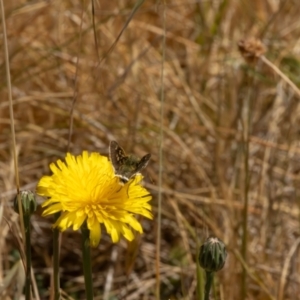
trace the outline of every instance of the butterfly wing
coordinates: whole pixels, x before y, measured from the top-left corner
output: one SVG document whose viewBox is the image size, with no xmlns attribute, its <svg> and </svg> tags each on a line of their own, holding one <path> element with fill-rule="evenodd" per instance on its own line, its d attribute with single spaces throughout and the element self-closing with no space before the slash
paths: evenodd
<svg viewBox="0 0 300 300">
<path fill-rule="evenodd" d="M 126 161 L 127 157 L 123 148 L 119 146 L 119 145 L 116 141 L 112 141 L 110 142 L 109 151 L 109 157 L 115 170 L 115 172 L 118 172 L 122 166 Z"/>
<path fill-rule="evenodd" d="M 151 154 L 146 154 L 148 155 L 143 156 L 139 162 L 137 164 L 134 172 L 135 174 L 140 172 L 140 171 L 146 167 L 151 157 Z"/>
<path fill-rule="evenodd" d="M 129 155 L 131 156 L 126 156 L 126 154 L 122 147 L 115 141 L 111 141 L 109 148 L 109 157 L 114 169 L 116 176 L 120 178 L 120 181 L 124 184 L 129 181 L 129 179 L 136 175 L 138 173 L 147 166 L 151 156 L 151 154 L 144 155 L 139 161 L 136 157 Z"/>
</svg>

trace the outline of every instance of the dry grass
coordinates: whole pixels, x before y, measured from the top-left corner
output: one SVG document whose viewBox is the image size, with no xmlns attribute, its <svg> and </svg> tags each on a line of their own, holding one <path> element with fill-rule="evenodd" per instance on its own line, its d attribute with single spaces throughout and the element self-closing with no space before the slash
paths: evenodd
<svg viewBox="0 0 300 300">
<path fill-rule="evenodd" d="M 197 238 L 202 241 L 209 235 L 217 236 L 226 243 L 229 254 L 225 268 L 216 276 L 216 299 L 240 299 L 242 264 L 241 255 L 243 209 L 246 193 L 245 178 L 249 178 L 248 239 L 246 266 L 247 274 L 247 299 L 296 299 L 300 295 L 299 222 L 300 147 L 299 143 L 300 99 L 295 89 L 274 70 L 275 66 L 297 86 L 299 82 L 300 61 L 299 48 L 300 24 L 300 7 L 298 1 L 253 0 L 249 1 L 168 1 L 166 8 L 166 56 L 164 72 L 165 112 L 163 123 L 164 139 L 161 260 L 162 299 L 195 299 Z M 163 6 L 154 1 L 144 3 L 133 18 L 112 51 L 108 52 L 125 23 L 134 5 L 134 1 L 95 1 L 95 22 L 98 49 L 95 44 L 90 1 L 30 1 L 15 0 L 5 2 L 10 57 L 20 181 L 22 189 L 34 189 L 38 179 L 49 172 L 48 163 L 64 156 L 68 146 L 69 122 L 73 102 L 74 124 L 70 151 L 78 155 L 83 149 L 107 154 L 109 141 L 115 139 L 128 151 L 140 155 L 151 153 L 152 159 L 145 173 L 145 181 L 153 196 L 153 209 L 156 216 L 158 189 L 161 73 L 163 21 Z M 93 252 L 93 269 L 96 299 L 155 299 L 155 265 L 156 221 L 143 220 L 145 234 L 130 245 L 123 241 L 114 246 L 105 234 L 99 247 Z M 0 232 L 0 283 L 18 260 L 16 236 L 20 233 L 16 216 L 12 209 L 12 199 L 15 194 L 15 178 L 13 166 L 4 55 L 1 55 L 0 150 L 1 223 Z M 40 217 L 40 210 L 33 218 L 33 235 L 32 239 L 33 265 L 41 299 L 49 299 L 52 246 L 50 222 Z M 80 234 L 70 231 L 63 234 L 61 261 L 61 286 L 65 294 L 76 299 L 84 299 L 84 287 L 81 267 Z M 238 41 L 253 36 L 260 38 L 268 49 L 265 55 L 274 65 L 274 69 L 260 59 L 256 67 L 246 63 L 237 48 Z M 250 117 L 248 168 L 245 168 L 245 121 Z M 15 293 L 19 278 L 15 277 L 0 299 L 7 299 Z"/>
</svg>

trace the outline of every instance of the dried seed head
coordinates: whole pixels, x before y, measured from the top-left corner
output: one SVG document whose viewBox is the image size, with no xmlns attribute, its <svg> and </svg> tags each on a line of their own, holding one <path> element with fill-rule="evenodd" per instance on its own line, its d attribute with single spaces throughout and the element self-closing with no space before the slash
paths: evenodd
<svg viewBox="0 0 300 300">
<path fill-rule="evenodd" d="M 220 239 L 213 237 L 209 237 L 205 242 L 200 248 L 199 259 L 199 263 L 200 265 L 205 271 L 210 272 L 214 272 L 218 271 L 222 269 L 225 263 L 227 255 L 227 252 L 224 244 Z"/>
<path fill-rule="evenodd" d="M 251 64 L 256 63 L 258 58 L 266 52 L 266 48 L 262 43 L 261 41 L 253 37 L 252 37 L 245 39 L 241 40 L 238 42 L 238 46 L 239 50 L 246 61 Z"/>
</svg>

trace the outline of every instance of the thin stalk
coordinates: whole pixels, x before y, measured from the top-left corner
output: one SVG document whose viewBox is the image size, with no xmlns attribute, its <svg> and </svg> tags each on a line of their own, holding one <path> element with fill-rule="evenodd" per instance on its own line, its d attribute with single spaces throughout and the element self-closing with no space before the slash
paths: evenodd
<svg viewBox="0 0 300 300">
<path fill-rule="evenodd" d="M 209 300 L 209 295 L 211 287 L 213 282 L 214 272 L 210 272 L 206 271 L 206 278 L 205 289 L 205 293 L 204 300 Z"/>
<path fill-rule="evenodd" d="M 275 65 L 264 56 L 261 56 L 260 59 L 267 65 L 285 81 L 294 91 L 297 95 L 299 98 L 300 96 L 300 91 L 296 84 L 290 79 Z"/>
<path fill-rule="evenodd" d="M 248 199 L 248 195 L 249 165 L 249 140 L 248 129 L 245 129 L 244 136 L 244 163 L 245 177 L 244 198 L 244 205 L 242 215 L 243 215 L 242 232 L 242 243 L 241 250 L 242 256 L 245 261 L 247 261 L 247 248 L 248 242 L 247 244 L 248 236 L 248 205 L 249 207 Z M 247 270 L 243 267 L 241 281 L 242 281 L 241 288 L 241 299 L 244 300 L 246 296 L 247 286 L 246 280 L 247 276 Z"/>
<path fill-rule="evenodd" d="M 84 6 L 82 6 L 80 22 L 80 27 L 78 45 L 78 53 L 76 59 L 76 67 L 74 85 L 74 89 L 73 98 L 70 111 L 69 128 L 68 141 L 67 148 L 67 152 L 69 152 L 71 147 L 71 141 L 73 132 L 74 118 L 74 111 L 78 96 L 78 83 L 79 63 L 80 53 L 82 49 L 82 30 L 83 22 Z M 96 32 L 94 27 L 94 30 L 96 46 L 96 47 L 98 58 L 99 58 L 98 50 Z M 93 13 L 93 24 L 95 27 L 95 22 L 94 15 Z M 93 12 L 94 10 L 94 2 L 92 1 Z"/>
<path fill-rule="evenodd" d="M 242 233 L 243 231 L 242 238 L 242 246 L 241 250 L 242 256 L 245 261 L 247 261 L 248 229 L 248 208 L 249 204 L 248 197 L 249 187 L 248 189 L 249 175 L 249 138 L 248 129 L 244 131 L 246 134 L 244 142 L 244 163 L 245 177 L 244 198 L 244 205 L 242 215 L 243 213 Z M 247 286 L 246 282 L 247 274 L 247 270 L 243 267 L 242 276 L 241 295 L 241 299 L 244 300 L 246 297 Z"/>
<path fill-rule="evenodd" d="M 3 0 L 0 0 L 3 35 L 4 55 L 6 71 L 6 76 L 8 93 L 9 107 L 10 121 L 11 129 L 13 156 L 15 176 L 18 203 L 20 219 L 20 225 L 23 241 L 25 241 L 25 233 L 23 217 L 23 211 L 21 203 L 20 192 L 20 184 L 18 168 L 18 161 L 16 151 L 16 141 L 14 121 L 13 103 L 12 98 L 12 91 L 10 71 L 9 55 L 8 46 L 7 36 L 6 23 L 4 7 Z"/>
<path fill-rule="evenodd" d="M 25 298 L 26 300 L 30 300 L 31 298 L 31 239 L 30 222 L 30 218 L 31 214 L 29 213 L 24 213 L 24 217 L 25 237 L 25 242 L 26 250 L 25 248 L 26 254 L 26 272 L 25 291 Z"/>
<path fill-rule="evenodd" d="M 296 198 L 298 206 L 298 216 L 299 226 L 300 226 L 300 197 L 298 195 L 298 190 L 296 190 Z M 300 228 L 300 227 L 297 229 L 299 230 Z"/>
<path fill-rule="evenodd" d="M 201 267 L 199 263 L 199 261 L 197 258 L 196 271 L 197 281 L 196 292 L 196 296 L 198 300 L 204 300 L 204 295 L 203 291 L 204 285 L 204 271 Z M 200 250 L 201 245 L 198 238 L 197 237 L 196 233 L 190 225 L 186 222 L 186 225 L 190 234 L 194 239 L 196 243 L 197 251 L 197 256 L 195 257 L 199 258 Z"/>
<path fill-rule="evenodd" d="M 162 51 L 161 75 L 161 90 L 160 97 L 161 101 L 160 114 L 160 133 L 159 160 L 159 164 L 158 185 L 159 189 L 158 194 L 158 202 L 157 225 L 156 249 L 156 288 L 155 292 L 156 298 L 158 300 L 160 299 L 160 262 L 161 240 L 161 222 L 162 200 L 163 166 L 163 145 L 164 135 L 163 135 L 164 105 L 165 100 L 164 93 L 164 66 L 165 62 L 166 42 L 166 4 L 164 0 L 163 5 L 163 28 Z"/>
<path fill-rule="evenodd" d="M 83 263 L 83 270 L 84 274 L 85 284 L 86 299 L 89 300 L 93 300 L 93 287 L 92 276 L 91 259 L 90 248 L 89 231 L 85 224 L 81 226 L 82 238 L 82 243 Z"/>
<path fill-rule="evenodd" d="M 218 299 L 217 294 L 216 284 L 214 280 L 212 286 L 213 291 L 214 299 L 215 300 L 217 300 Z"/>
<path fill-rule="evenodd" d="M 197 278 L 197 284 L 196 291 L 197 299 L 202 300 L 204 299 L 203 289 L 204 283 L 204 273 L 199 264 L 199 263 L 196 264 L 197 268 L 197 274 L 196 272 Z M 199 255 L 198 253 L 197 258 Z M 199 254 L 199 251 L 198 252 Z"/>
<path fill-rule="evenodd" d="M 53 234 L 53 279 L 54 295 L 54 299 L 56 300 L 60 300 L 60 284 L 59 267 L 60 247 L 60 237 L 61 235 L 58 229 L 54 229 Z M 57 213 L 56 215 L 55 213 L 55 221 L 59 218 L 60 214 L 61 213 Z"/>
<path fill-rule="evenodd" d="M 136 13 L 145 1 L 146 0 L 137 0 L 133 8 L 120 32 L 113 43 L 108 50 L 105 55 L 103 55 L 102 59 L 101 59 L 96 68 L 99 68 L 104 60 L 108 57 L 114 49 L 121 37 L 124 32 L 128 26 L 130 22 Z"/>
<path fill-rule="evenodd" d="M 243 215 L 242 228 L 242 238 L 241 253 L 243 258 L 246 263 L 247 261 L 248 233 L 248 219 L 249 197 L 249 185 L 250 181 L 249 164 L 249 151 L 250 137 L 250 133 L 252 114 L 252 108 L 253 104 L 250 103 L 254 101 L 254 83 L 255 78 L 250 78 L 248 74 L 247 74 L 249 82 L 249 91 L 244 102 L 242 121 L 243 121 L 243 135 L 244 167 L 244 205 L 242 215 Z M 242 271 L 241 284 L 241 300 L 246 299 L 247 289 L 247 271 L 245 267 Z M 257 71 L 257 65 L 255 69 Z"/>
</svg>

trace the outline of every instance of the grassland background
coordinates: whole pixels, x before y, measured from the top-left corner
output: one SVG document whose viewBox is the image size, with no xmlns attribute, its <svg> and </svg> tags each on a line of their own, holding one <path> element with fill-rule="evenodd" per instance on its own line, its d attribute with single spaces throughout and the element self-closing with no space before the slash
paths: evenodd
<svg viewBox="0 0 300 300">
<path fill-rule="evenodd" d="M 93 26 L 91 1 L 31 1 L 13 0 L 4 1 L 9 50 L 20 182 L 22 189 L 35 189 L 36 182 L 42 175 L 49 174 L 49 163 L 64 157 L 68 147 L 70 117 L 72 109 L 74 120 L 70 151 L 78 155 L 82 150 L 97 151 L 107 156 L 109 140 L 117 140 L 128 152 L 141 156 L 146 153 L 152 153 L 152 159 L 145 172 L 145 184 L 153 195 L 153 213 L 157 217 L 160 129 L 163 128 L 162 234 L 160 258 L 161 262 L 162 299 L 195 299 L 197 237 L 199 242 L 211 235 L 219 237 L 226 243 L 229 255 L 225 267 L 216 277 L 216 299 L 240 299 L 242 265 L 239 256 L 242 241 L 243 207 L 249 179 L 247 282 L 247 299 L 300 299 L 299 218 L 300 147 L 299 142 L 299 96 L 272 68 L 260 61 L 255 68 L 246 63 L 237 48 L 238 41 L 253 36 L 261 39 L 267 49 L 265 56 L 297 85 L 300 84 L 300 7 L 298 1 L 284 0 L 166 1 L 166 7 L 160 1 L 145 1 L 131 20 L 111 52 L 111 47 L 129 18 L 135 1 L 95 1 L 95 26 Z M 93 273 L 96 299 L 154 299 L 155 279 L 155 253 L 157 218 L 152 221 L 142 220 L 145 233 L 132 244 L 122 241 L 114 246 L 107 235 L 103 235 L 99 248 L 93 251 Z M 13 164 L 2 30 L 1 29 L 0 75 L 0 186 L 1 190 L 0 257 L 0 282 L 4 280 L 18 258 L 16 237 L 19 233 L 17 218 L 12 209 L 12 200 L 16 190 Z M 32 239 L 33 265 L 41 299 L 49 299 L 49 293 L 52 247 L 51 219 L 41 218 L 39 209 L 32 219 Z M 84 287 L 81 266 L 80 233 L 69 231 L 63 234 L 61 254 L 61 286 L 65 294 L 76 299 L 84 299 Z M 166 37 L 164 71 L 164 89 L 165 107 L 163 121 L 160 114 L 162 81 L 161 76 L 165 11 Z M 1 298 L 13 295 L 19 280 L 16 276 Z M 248 143 L 246 122 L 250 118 Z"/>
</svg>

